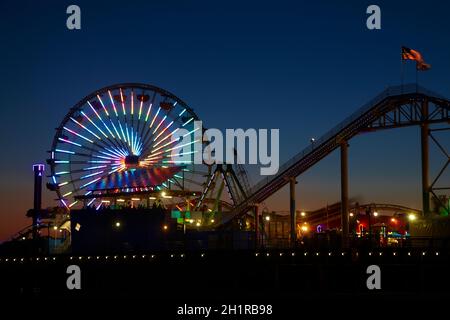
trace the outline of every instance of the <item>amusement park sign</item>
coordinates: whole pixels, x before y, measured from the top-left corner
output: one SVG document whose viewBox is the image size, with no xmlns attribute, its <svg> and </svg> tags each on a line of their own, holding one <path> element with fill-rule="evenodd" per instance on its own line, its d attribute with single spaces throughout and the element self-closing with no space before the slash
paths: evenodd
<svg viewBox="0 0 450 320">
<path fill-rule="evenodd" d="M 205 163 L 209 165 L 214 164 L 258 164 L 261 166 L 260 171 L 260 175 L 273 175 L 277 173 L 279 169 L 279 129 L 270 129 L 270 145 L 268 139 L 268 129 L 261 129 L 257 130 L 251 128 L 244 131 L 243 129 L 226 129 L 224 134 L 220 129 L 211 128 L 203 131 L 202 121 L 194 121 L 194 133 L 192 142 L 192 136 L 187 129 L 181 129 L 172 135 L 172 142 L 177 144 L 172 148 L 171 155 L 174 162 L 183 163 L 193 161 L 194 164 L 200 164 Z"/>
</svg>

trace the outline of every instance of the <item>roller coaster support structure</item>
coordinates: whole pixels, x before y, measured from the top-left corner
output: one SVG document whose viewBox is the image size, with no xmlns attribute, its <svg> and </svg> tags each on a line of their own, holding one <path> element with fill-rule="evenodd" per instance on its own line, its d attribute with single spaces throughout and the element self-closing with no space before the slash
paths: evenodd
<svg viewBox="0 0 450 320">
<path fill-rule="evenodd" d="M 341 165 L 341 216 L 342 238 L 342 245 L 345 249 L 348 245 L 349 225 L 349 208 L 348 185 L 348 145 L 347 141 L 342 142 L 340 147 Z"/>
</svg>

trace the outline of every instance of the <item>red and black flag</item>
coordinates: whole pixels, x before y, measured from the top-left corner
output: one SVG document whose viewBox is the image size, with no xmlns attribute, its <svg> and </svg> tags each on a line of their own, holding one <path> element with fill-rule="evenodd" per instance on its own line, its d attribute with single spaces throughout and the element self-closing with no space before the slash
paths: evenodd
<svg viewBox="0 0 450 320">
<path fill-rule="evenodd" d="M 420 52 L 417 51 L 403 46 L 402 49 L 402 60 L 411 60 L 416 61 L 416 69 L 421 71 L 425 71 L 430 69 L 432 65 L 425 63 L 425 62 Z"/>
</svg>

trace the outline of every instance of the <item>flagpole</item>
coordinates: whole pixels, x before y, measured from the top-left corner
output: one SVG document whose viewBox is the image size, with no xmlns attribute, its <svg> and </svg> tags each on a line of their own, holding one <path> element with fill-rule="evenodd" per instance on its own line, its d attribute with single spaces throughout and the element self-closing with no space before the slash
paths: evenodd
<svg viewBox="0 0 450 320">
<path fill-rule="evenodd" d="M 418 72 L 417 63 L 416 66 L 416 93 L 418 93 Z"/>
<path fill-rule="evenodd" d="M 401 48 L 401 52 L 400 56 L 401 60 L 401 94 L 405 93 L 404 92 L 404 82 L 405 64 L 405 60 L 403 54 L 403 45 Z"/>
<path fill-rule="evenodd" d="M 404 90 L 404 61 L 402 55 L 401 56 L 401 94 L 403 94 Z"/>
</svg>

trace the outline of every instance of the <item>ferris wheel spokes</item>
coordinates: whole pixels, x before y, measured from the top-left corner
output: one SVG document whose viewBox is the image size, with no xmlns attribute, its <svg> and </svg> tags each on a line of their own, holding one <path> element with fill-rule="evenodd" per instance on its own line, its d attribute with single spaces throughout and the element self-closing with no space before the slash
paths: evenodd
<svg viewBox="0 0 450 320">
<path fill-rule="evenodd" d="M 71 208 L 77 204 L 80 196 L 92 195 L 92 189 L 100 187 L 112 179 L 118 179 L 124 174 L 144 172 L 153 168 L 174 168 L 165 179 L 150 187 L 160 190 L 171 188 L 184 188 L 184 174 L 176 173 L 192 163 L 172 159 L 172 152 L 180 146 L 173 146 L 180 139 L 171 141 L 170 137 L 181 128 L 187 128 L 190 135 L 195 131 L 190 123 L 197 117 L 187 105 L 175 96 L 161 89 L 152 86 L 136 84 L 125 84 L 113 86 L 99 90 L 85 98 L 72 108 L 57 130 L 53 143 L 49 163 L 51 165 L 50 188 L 56 191 L 65 207 Z M 126 190 L 131 190 L 125 180 L 114 187 Z M 96 194 L 93 198 L 88 200 L 90 204 L 101 200 Z M 132 182 L 139 184 L 153 184 L 145 180 Z M 138 189 L 133 187 L 130 192 Z"/>
</svg>

